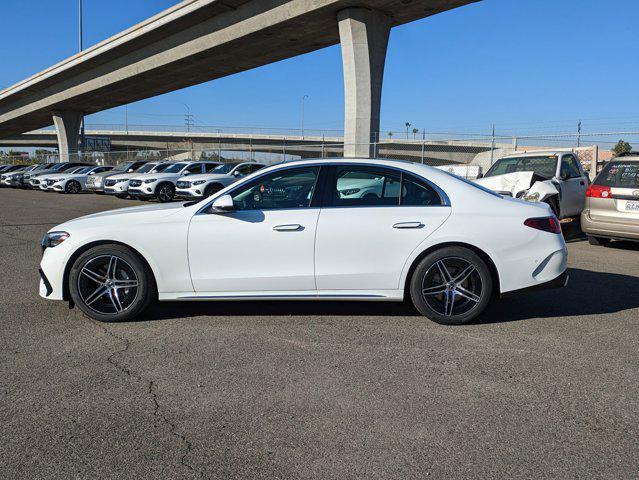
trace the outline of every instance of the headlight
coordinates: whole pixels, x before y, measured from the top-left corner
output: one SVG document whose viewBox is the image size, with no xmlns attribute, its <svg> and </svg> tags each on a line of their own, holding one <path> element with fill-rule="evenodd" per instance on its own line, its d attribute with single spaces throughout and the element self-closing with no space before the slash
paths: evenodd
<svg viewBox="0 0 639 480">
<path fill-rule="evenodd" d="M 193 185 L 200 185 L 206 183 L 206 180 L 200 180 L 193 182 Z"/>
<path fill-rule="evenodd" d="M 43 250 L 47 248 L 52 248 L 60 244 L 66 240 L 70 235 L 68 232 L 59 231 L 55 232 L 49 232 L 45 234 L 41 242 L 41 245 Z"/>
<path fill-rule="evenodd" d="M 527 193 L 523 195 L 523 199 L 526 201 L 531 202 L 538 202 L 540 199 L 540 193 L 538 192 L 536 192 L 531 194 Z"/>
<path fill-rule="evenodd" d="M 350 189 L 341 190 L 340 193 L 340 194 L 344 196 L 348 196 L 353 195 L 361 191 L 357 188 L 354 188 Z"/>
<path fill-rule="evenodd" d="M 147 179 L 149 180 L 144 180 L 144 183 L 147 184 L 153 183 L 157 181 L 157 179 Z"/>
</svg>

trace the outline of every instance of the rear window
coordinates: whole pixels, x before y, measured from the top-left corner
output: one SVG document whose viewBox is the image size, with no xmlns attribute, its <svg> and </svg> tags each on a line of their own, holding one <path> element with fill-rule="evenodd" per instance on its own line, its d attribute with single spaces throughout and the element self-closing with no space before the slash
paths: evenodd
<svg viewBox="0 0 639 480">
<path fill-rule="evenodd" d="M 594 182 L 598 185 L 622 188 L 639 188 L 639 162 L 612 162 L 607 164 Z"/>
</svg>

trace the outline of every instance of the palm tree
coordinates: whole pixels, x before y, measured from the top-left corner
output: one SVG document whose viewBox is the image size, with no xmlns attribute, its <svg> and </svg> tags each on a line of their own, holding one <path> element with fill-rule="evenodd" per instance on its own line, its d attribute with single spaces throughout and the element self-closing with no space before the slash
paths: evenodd
<svg viewBox="0 0 639 480">
<path fill-rule="evenodd" d="M 387 135 L 388 135 L 389 138 L 392 138 L 393 134 L 392 130 L 391 132 L 390 130 Z"/>
<path fill-rule="evenodd" d="M 408 122 L 405 123 L 406 131 L 406 139 L 410 138 L 409 137 L 409 127 L 412 125 Z"/>
<path fill-rule="evenodd" d="M 416 134 L 420 131 L 416 128 L 413 128 L 412 132 L 413 134 L 413 139 L 416 139 Z"/>
</svg>

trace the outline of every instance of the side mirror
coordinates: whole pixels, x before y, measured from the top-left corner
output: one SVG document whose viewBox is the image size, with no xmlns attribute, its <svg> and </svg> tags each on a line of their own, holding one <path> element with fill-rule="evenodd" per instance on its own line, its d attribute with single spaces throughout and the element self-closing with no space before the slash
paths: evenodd
<svg viewBox="0 0 639 480">
<path fill-rule="evenodd" d="M 216 199 L 215 200 L 210 207 L 211 213 L 227 213 L 233 211 L 235 208 L 232 197 L 228 195 L 223 195 Z"/>
</svg>

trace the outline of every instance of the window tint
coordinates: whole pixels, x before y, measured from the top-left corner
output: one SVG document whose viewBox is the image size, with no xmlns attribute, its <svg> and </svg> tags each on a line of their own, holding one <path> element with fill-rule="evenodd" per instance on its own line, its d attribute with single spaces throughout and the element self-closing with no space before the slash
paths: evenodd
<svg viewBox="0 0 639 480">
<path fill-rule="evenodd" d="M 190 173 L 202 173 L 202 164 L 198 163 L 199 164 L 194 164 L 187 167 L 186 171 Z"/>
<path fill-rule="evenodd" d="M 607 164 L 596 179 L 594 183 L 598 185 L 622 188 L 639 188 L 639 162 L 612 162 Z"/>
<path fill-rule="evenodd" d="M 576 178 L 581 177 L 581 173 L 576 159 L 571 155 L 567 155 L 563 157 L 561 167 L 561 171 L 560 173 L 562 178 Z"/>
<path fill-rule="evenodd" d="M 234 172 L 235 175 L 240 175 L 244 176 L 248 174 L 252 171 L 251 168 L 253 166 L 249 165 L 241 165 L 243 166 L 239 166 Z"/>
<path fill-rule="evenodd" d="M 306 208 L 310 206 L 319 173 L 319 167 L 301 168 L 282 170 L 258 178 L 244 186 L 240 187 L 232 193 L 234 203 L 236 210 L 290 209 L 297 208 Z"/>
<path fill-rule="evenodd" d="M 442 205 L 443 202 L 436 190 L 425 182 L 409 174 L 402 174 L 402 191 L 401 206 L 429 206 Z"/>
<path fill-rule="evenodd" d="M 399 172 L 382 168 L 361 166 L 339 166 L 336 172 L 336 183 L 332 189 L 330 205 L 335 206 L 370 206 L 399 205 L 401 176 Z"/>
<path fill-rule="evenodd" d="M 264 165 L 259 164 L 255 164 L 250 166 L 250 173 L 256 172 L 257 171 L 265 167 L 264 166 Z"/>
<path fill-rule="evenodd" d="M 207 174 L 219 166 L 219 164 L 213 163 L 207 163 L 205 166 L 205 170 Z"/>
</svg>

